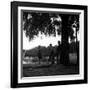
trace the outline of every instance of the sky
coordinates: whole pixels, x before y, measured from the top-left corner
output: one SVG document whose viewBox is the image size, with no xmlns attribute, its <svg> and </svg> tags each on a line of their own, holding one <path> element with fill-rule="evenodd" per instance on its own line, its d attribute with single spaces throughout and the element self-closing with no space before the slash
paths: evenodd
<svg viewBox="0 0 90 90">
<path fill-rule="evenodd" d="M 44 34 L 41 34 L 41 32 L 39 32 L 38 36 L 35 36 L 35 38 L 33 40 L 29 41 L 29 38 L 28 37 L 26 37 L 26 35 L 25 35 L 25 31 L 23 30 L 23 49 L 28 50 L 29 49 L 29 50 L 40 45 L 40 46 L 45 46 L 46 47 L 49 46 L 49 44 L 52 44 L 52 46 L 54 46 L 57 45 L 57 43 L 58 41 L 61 41 L 61 35 L 58 35 L 56 34 L 56 37 L 53 36 L 45 36 Z M 57 32 L 56 33 L 57 33 Z"/>
</svg>

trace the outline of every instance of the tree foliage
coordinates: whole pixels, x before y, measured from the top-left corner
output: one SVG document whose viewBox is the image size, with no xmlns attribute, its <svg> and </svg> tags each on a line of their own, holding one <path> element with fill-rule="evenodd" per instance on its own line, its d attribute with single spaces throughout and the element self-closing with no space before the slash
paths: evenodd
<svg viewBox="0 0 90 90">
<path fill-rule="evenodd" d="M 34 38 L 34 36 L 39 34 L 39 32 L 44 33 L 46 35 L 54 35 L 55 37 L 56 34 L 55 29 L 56 31 L 56 26 L 60 27 L 58 29 L 58 34 L 60 34 L 61 30 L 60 32 L 61 25 L 61 21 L 60 20 L 56 20 L 56 18 L 59 16 L 55 14 L 43 13 L 37 13 L 31 12 L 33 13 L 24 12 L 23 15 L 24 28 L 23 28 L 26 32 L 26 36 L 30 36 L 29 37 L 30 40 Z"/>
<path fill-rule="evenodd" d="M 68 27 L 69 28 L 68 31 L 69 29 L 68 33 L 69 31 L 68 35 L 72 38 L 71 39 L 75 38 L 73 35 L 74 32 L 73 31 L 72 27 L 78 28 L 77 29 L 78 32 L 79 28 L 79 15 L 68 15 L 67 21 L 66 22 L 64 18 L 67 17 L 63 14 L 48 13 L 34 12 L 23 12 L 23 30 L 25 31 L 27 38 L 28 36 L 30 41 L 31 40 L 35 37 L 33 36 L 37 36 L 39 33 L 40 32 L 46 34 L 44 35 L 49 35 L 49 36 L 51 35 L 56 36 L 56 29 L 58 33 L 59 36 L 62 32 L 62 29 L 66 29 L 64 28 Z M 63 24 L 62 21 L 66 23 L 66 25 L 63 25 L 65 26 L 61 25 Z M 63 27 L 63 28 L 61 27 L 63 26 Z"/>
</svg>

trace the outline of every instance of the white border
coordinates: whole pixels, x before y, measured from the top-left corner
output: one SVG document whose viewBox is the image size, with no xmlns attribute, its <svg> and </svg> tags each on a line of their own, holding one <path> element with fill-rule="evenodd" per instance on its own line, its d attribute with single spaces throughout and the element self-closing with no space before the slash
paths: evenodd
<svg viewBox="0 0 90 90">
<path fill-rule="evenodd" d="M 36 7 L 38 8 L 34 7 L 18 7 L 18 83 L 29 83 L 40 82 L 59 81 L 75 80 L 83 80 L 84 78 L 84 10 L 69 9 L 59 9 L 45 8 L 40 8 Z M 79 71 L 80 69 L 80 74 L 76 75 L 67 75 L 53 76 L 47 76 L 33 77 L 27 77 L 21 78 L 21 10 L 28 10 L 43 11 L 49 11 L 60 12 L 75 13 L 80 13 L 80 66 Z"/>
</svg>

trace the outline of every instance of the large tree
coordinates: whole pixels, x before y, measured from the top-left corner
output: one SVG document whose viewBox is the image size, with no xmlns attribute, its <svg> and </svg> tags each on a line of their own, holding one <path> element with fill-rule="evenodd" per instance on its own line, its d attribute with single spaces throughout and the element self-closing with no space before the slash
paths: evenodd
<svg viewBox="0 0 90 90">
<path fill-rule="evenodd" d="M 68 39 L 70 36 L 71 41 L 73 41 L 76 37 L 76 41 L 77 39 L 77 32 L 79 29 L 79 15 L 74 15 L 66 14 L 62 15 L 64 14 L 61 15 L 62 19 L 62 47 L 61 60 L 62 63 L 67 64 L 69 63 L 69 54 L 68 56 L 69 52 L 69 46 Z M 73 28 L 74 29 L 75 27 L 76 33 L 74 32 Z M 75 33 L 76 34 L 75 36 L 74 33 Z"/>
</svg>

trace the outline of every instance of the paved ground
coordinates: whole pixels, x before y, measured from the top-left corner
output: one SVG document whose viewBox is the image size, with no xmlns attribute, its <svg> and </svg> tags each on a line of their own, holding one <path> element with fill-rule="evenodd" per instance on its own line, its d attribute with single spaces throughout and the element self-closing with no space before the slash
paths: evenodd
<svg viewBox="0 0 90 90">
<path fill-rule="evenodd" d="M 74 74 L 78 74 L 79 73 L 79 69 L 78 66 L 73 65 L 67 66 L 65 66 L 61 64 L 57 65 L 57 64 L 52 65 L 46 64 L 48 65 L 43 64 L 45 65 L 40 64 L 36 64 L 35 66 L 35 64 L 31 65 L 30 64 L 28 65 L 23 65 L 23 76 L 26 77 L 39 76 L 47 76 L 51 75 L 49 76 L 54 75 L 65 75 Z"/>
</svg>

